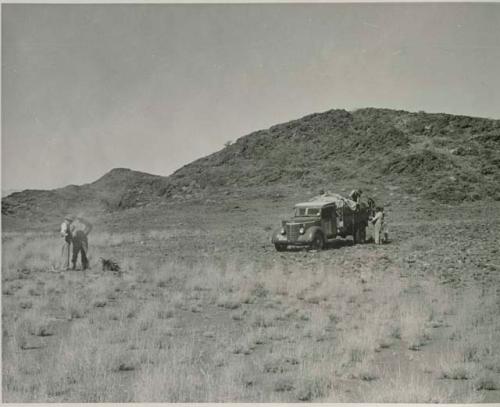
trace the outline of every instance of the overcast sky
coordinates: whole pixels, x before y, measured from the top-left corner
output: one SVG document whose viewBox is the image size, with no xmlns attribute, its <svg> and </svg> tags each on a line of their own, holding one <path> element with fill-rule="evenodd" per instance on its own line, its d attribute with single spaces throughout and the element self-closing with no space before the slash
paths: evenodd
<svg viewBox="0 0 500 407">
<path fill-rule="evenodd" d="M 226 141 L 236 139 L 250 132 L 311 113 L 336 108 L 380 107 L 500 118 L 500 4 L 382 5 L 376 4 L 248 5 L 16 5 L 2 4 L 2 189 L 50 188 L 93 181 L 114 167 L 125 167 L 166 176 L 183 165 L 222 148 Z"/>
</svg>

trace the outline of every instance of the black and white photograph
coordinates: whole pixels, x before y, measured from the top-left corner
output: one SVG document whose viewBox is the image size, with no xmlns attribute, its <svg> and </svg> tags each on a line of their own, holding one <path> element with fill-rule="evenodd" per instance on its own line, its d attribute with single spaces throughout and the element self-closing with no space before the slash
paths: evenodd
<svg viewBox="0 0 500 407">
<path fill-rule="evenodd" d="M 147 403 L 500 403 L 500 3 L 72 3 L 1 3 L 1 227 L 2 401 L 6 403 Z"/>
</svg>

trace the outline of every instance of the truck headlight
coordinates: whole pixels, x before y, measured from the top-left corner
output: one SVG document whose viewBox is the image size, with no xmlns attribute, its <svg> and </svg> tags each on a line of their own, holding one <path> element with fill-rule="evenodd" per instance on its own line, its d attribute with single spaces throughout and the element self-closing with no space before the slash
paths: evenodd
<svg viewBox="0 0 500 407">
<path fill-rule="evenodd" d="M 286 231 L 285 233 L 285 228 L 282 227 L 280 233 L 283 235 L 285 235 Z"/>
<path fill-rule="evenodd" d="M 301 235 L 305 233 L 305 229 L 302 225 L 299 230 L 299 232 Z"/>
</svg>

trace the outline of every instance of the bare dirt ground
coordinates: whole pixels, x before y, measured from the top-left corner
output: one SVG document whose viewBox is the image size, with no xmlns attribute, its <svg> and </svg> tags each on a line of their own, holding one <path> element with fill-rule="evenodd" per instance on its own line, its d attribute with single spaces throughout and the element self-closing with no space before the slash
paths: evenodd
<svg viewBox="0 0 500 407">
<path fill-rule="evenodd" d="M 3 342 L 3 398 L 5 402 L 86 401 L 220 401 L 279 402 L 307 401 L 356 402 L 500 402 L 500 203 L 483 202 L 452 207 L 402 199 L 385 208 L 391 243 L 377 247 L 371 243 L 353 246 L 348 240 L 337 240 L 321 253 L 298 249 L 278 254 L 270 243 L 270 233 L 300 197 L 294 196 L 244 200 L 232 195 L 201 204 L 172 204 L 159 208 L 144 208 L 111 215 L 97 223 L 90 238 L 91 271 L 51 272 L 58 261 L 60 243 L 55 232 L 3 232 L 2 310 Z M 100 270 L 99 257 L 114 258 L 123 267 L 123 274 Z"/>
</svg>

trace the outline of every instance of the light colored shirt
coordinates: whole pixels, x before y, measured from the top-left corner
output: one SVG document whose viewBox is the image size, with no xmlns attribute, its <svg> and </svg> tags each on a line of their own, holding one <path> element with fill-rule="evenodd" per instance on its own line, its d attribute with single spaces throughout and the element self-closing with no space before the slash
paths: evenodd
<svg viewBox="0 0 500 407">
<path fill-rule="evenodd" d="M 374 224 L 378 221 L 383 222 L 384 218 L 384 213 L 381 211 L 380 211 L 376 213 L 372 220 L 373 225 Z"/>
<path fill-rule="evenodd" d="M 69 222 L 65 220 L 61 225 L 60 232 L 60 233 L 62 237 L 66 237 L 70 232 L 70 226 Z"/>
</svg>

